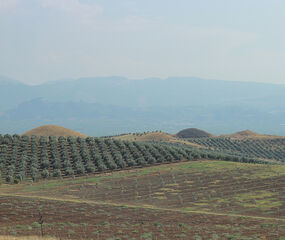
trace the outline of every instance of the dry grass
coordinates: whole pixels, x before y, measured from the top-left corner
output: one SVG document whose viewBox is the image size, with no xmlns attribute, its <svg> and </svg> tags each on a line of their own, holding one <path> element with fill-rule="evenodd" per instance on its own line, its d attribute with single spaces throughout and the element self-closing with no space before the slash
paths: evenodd
<svg viewBox="0 0 285 240">
<path fill-rule="evenodd" d="M 253 139 L 270 139 L 279 138 L 283 138 L 284 136 L 269 135 L 261 134 L 248 130 L 244 130 L 244 131 L 237 132 L 232 134 L 225 135 L 221 135 L 218 137 L 228 137 L 238 139 L 244 139 L 248 138 Z"/>
<path fill-rule="evenodd" d="M 115 139 L 125 140 L 128 141 L 147 142 L 159 142 L 176 143 L 193 146 L 198 148 L 202 147 L 204 147 L 197 144 L 189 142 L 186 140 L 180 139 L 175 137 L 175 136 L 168 133 L 162 132 L 147 132 L 149 133 L 144 133 L 140 135 L 128 134 L 120 136 L 112 137 Z"/>
<path fill-rule="evenodd" d="M 139 135 L 132 134 L 128 134 L 120 136 L 113 137 L 113 138 L 118 139 L 130 141 L 153 141 L 157 142 L 162 141 L 164 142 L 169 141 L 169 140 L 174 138 L 172 135 L 164 132 L 146 132 L 148 133 L 143 133 Z"/>
<path fill-rule="evenodd" d="M 33 135 L 40 136 L 55 136 L 57 137 L 62 136 L 66 137 L 70 136 L 77 137 L 88 137 L 88 135 L 84 134 L 81 133 L 70 129 L 55 125 L 45 125 L 33 129 L 29 131 L 24 133 L 23 135 L 27 135 L 29 136 Z"/>
</svg>

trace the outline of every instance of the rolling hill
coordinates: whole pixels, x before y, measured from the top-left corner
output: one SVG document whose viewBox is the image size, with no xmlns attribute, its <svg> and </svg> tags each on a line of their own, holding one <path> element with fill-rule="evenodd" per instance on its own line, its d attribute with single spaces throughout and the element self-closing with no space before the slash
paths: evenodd
<svg viewBox="0 0 285 240">
<path fill-rule="evenodd" d="M 269 139 L 280 138 L 284 138 L 284 136 L 271 135 L 265 134 L 260 134 L 256 132 L 254 132 L 250 130 L 244 130 L 231 134 L 226 135 L 222 135 L 218 136 L 223 138 L 226 137 L 227 137 L 235 139 L 244 139 L 248 138 L 253 139 Z"/>
<path fill-rule="evenodd" d="M 180 138 L 176 135 L 172 135 L 164 132 L 151 132 L 127 134 L 111 137 L 115 139 L 126 140 L 140 142 L 153 142 L 192 147 L 204 151 L 208 151 L 220 154 L 227 154 L 240 157 L 264 159 L 282 162 L 285 162 L 285 152 L 284 148 L 285 140 L 285 136 L 265 135 L 247 130 L 242 131 L 232 134 L 216 136 L 199 129 L 188 128 L 179 132 L 184 134 L 185 138 Z"/>
<path fill-rule="evenodd" d="M 176 134 L 177 137 L 182 138 L 195 138 L 210 137 L 214 137 L 214 135 L 203 130 L 195 128 L 187 128 L 189 129 L 185 129 L 180 131 Z"/>
<path fill-rule="evenodd" d="M 68 137 L 70 136 L 75 137 L 81 137 L 85 138 L 89 136 L 81 133 L 64 127 L 55 125 L 45 125 L 43 126 L 37 127 L 24 133 L 23 135 L 32 136 L 32 135 L 39 136 L 50 136 L 61 137 L 59 136 Z"/>
<path fill-rule="evenodd" d="M 118 135 L 119 136 L 111 136 L 112 139 L 116 139 L 129 141 L 142 142 L 149 142 L 166 143 L 179 144 L 188 146 L 197 147 L 198 148 L 203 146 L 181 139 L 177 138 L 176 136 L 168 133 L 159 131 L 154 132 L 134 133 Z"/>
</svg>

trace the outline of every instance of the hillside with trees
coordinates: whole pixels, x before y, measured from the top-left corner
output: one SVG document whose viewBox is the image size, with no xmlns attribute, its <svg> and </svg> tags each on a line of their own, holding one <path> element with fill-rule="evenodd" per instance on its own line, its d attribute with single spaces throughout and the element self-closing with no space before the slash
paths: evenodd
<svg viewBox="0 0 285 240">
<path fill-rule="evenodd" d="M 263 159 L 270 159 L 285 162 L 285 137 L 265 138 L 241 138 L 243 139 L 226 137 L 212 138 L 206 137 L 204 138 L 191 138 L 187 139 L 189 142 L 197 144 L 207 149 L 217 152 L 225 152 L 237 155 L 249 157 L 253 157 Z"/>
<path fill-rule="evenodd" d="M 126 141 L 115 140 L 106 138 L 97 138 L 89 137 L 85 138 L 79 137 L 75 138 L 71 136 L 67 137 L 43 136 L 38 137 L 34 135 L 30 137 L 26 135 L 20 136 L 16 134 L 12 136 L 7 134 L 3 136 L 0 134 L 0 172 L 2 179 L 8 182 L 19 182 L 26 179 L 31 179 L 34 181 L 54 177 L 63 177 L 84 175 L 98 172 L 111 171 L 166 163 L 204 159 L 219 159 L 228 161 L 261 163 L 268 163 L 268 162 L 252 158 L 247 158 L 221 153 L 216 153 L 209 151 L 203 151 L 193 148 L 153 143 L 141 143 Z"/>
</svg>

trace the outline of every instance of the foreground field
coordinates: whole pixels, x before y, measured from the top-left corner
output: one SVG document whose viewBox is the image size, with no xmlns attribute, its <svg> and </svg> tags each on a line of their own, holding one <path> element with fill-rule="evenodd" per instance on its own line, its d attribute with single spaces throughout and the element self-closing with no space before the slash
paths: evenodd
<svg viewBox="0 0 285 240">
<path fill-rule="evenodd" d="M 0 236 L 0 240 L 56 240 L 56 238 L 48 237 L 30 236 L 25 237 L 21 236 L 20 237 L 14 236 Z"/>
<path fill-rule="evenodd" d="M 50 181 L 30 184 L 25 183 L 18 185 L 2 185 L 0 200 L 1 217 L 0 226 L 0 235 L 35 235 L 40 234 L 40 227 L 38 223 L 39 211 L 44 215 L 44 233 L 58 238 L 81 239 L 281 239 L 285 238 L 285 166 L 269 165 L 258 165 L 216 161 L 197 161 L 191 162 L 178 163 L 101 175 L 78 178 L 71 180 Z"/>
</svg>

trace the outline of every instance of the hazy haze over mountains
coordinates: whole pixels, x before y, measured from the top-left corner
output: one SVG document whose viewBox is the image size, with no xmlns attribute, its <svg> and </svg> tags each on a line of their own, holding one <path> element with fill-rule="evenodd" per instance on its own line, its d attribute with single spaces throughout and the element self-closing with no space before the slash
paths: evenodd
<svg viewBox="0 0 285 240">
<path fill-rule="evenodd" d="M 3 76 L 0 81 L 0 113 L 1 132 L 24 132 L 36 126 L 46 124 L 57 124 L 72 128 L 91 135 L 109 135 L 135 131 L 162 130 L 174 133 L 184 128 L 191 127 L 201 128 L 216 134 L 223 134 L 248 129 L 263 133 L 285 135 L 285 104 L 283 100 L 285 85 L 280 85 L 260 83 L 234 82 L 202 79 L 196 78 L 180 78 L 131 80 L 123 77 L 87 78 L 80 79 L 52 82 L 34 86 L 26 85 L 16 81 L 7 80 Z"/>
<path fill-rule="evenodd" d="M 285 1 L 277 0 L 215 0 L 178 0 L 143 0 L 106 1 L 98 0 L 0 0 L 0 76 L 0 110 L 0 132 L 5 133 L 21 133 L 43 124 L 57 124 L 97 136 L 128 132 L 154 130 L 162 130 L 173 133 L 185 128 L 201 128 L 215 134 L 225 134 L 247 129 L 263 133 L 285 135 L 284 105 L 285 75 L 284 61 L 285 57 L 285 32 L 280 24 L 284 22 Z"/>
</svg>

